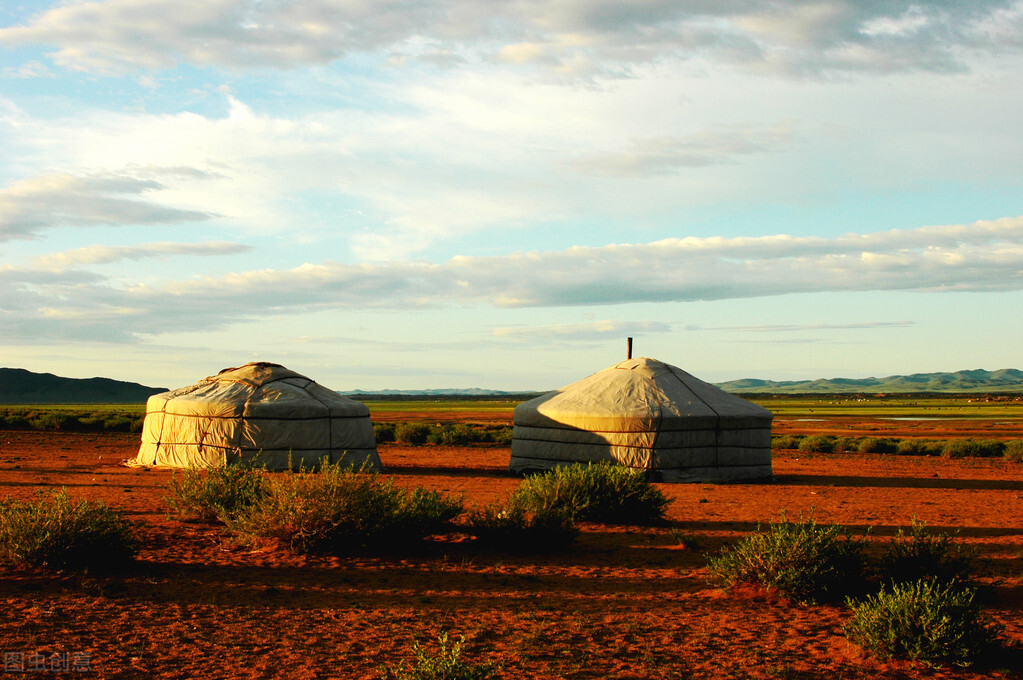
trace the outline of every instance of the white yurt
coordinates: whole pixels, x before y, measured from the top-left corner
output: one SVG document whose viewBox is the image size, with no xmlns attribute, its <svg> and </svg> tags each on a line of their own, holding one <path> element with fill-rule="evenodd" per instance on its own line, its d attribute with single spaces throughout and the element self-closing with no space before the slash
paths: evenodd
<svg viewBox="0 0 1023 680">
<path fill-rule="evenodd" d="M 520 404 L 515 410 L 510 469 L 519 473 L 549 469 L 572 463 L 615 461 L 667 482 L 730 482 L 772 479 L 771 446 L 772 412 L 702 381 L 676 367 L 646 357 L 621 362 L 570 385 Z"/>
<path fill-rule="evenodd" d="M 300 466 L 312 467 L 324 459 L 366 470 L 377 470 L 381 468 L 368 408 L 278 364 L 258 362 L 236 368 L 229 368 L 189 386 L 152 396 L 148 400 L 139 453 L 129 466 L 210 467 L 246 461 L 277 470 Z"/>
</svg>

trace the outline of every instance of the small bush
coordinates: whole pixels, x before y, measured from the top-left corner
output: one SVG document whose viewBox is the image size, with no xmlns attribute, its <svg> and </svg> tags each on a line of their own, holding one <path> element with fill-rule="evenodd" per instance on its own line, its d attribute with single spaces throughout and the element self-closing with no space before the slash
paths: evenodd
<svg viewBox="0 0 1023 680">
<path fill-rule="evenodd" d="M 252 541 L 261 539 L 276 540 L 299 552 L 349 553 L 371 547 L 380 548 L 402 546 L 443 530 L 449 521 L 462 512 L 462 501 L 416 487 L 409 491 L 394 488 L 393 483 L 381 481 L 376 475 L 359 473 L 352 469 L 324 463 L 318 471 L 267 477 L 266 493 L 250 505 L 243 507 L 227 521 L 228 527 L 242 538 Z"/>
<path fill-rule="evenodd" d="M 865 565 L 862 541 L 851 537 L 847 530 L 837 525 L 819 524 L 812 518 L 801 522 L 782 521 L 771 524 L 768 531 L 751 534 L 709 561 L 710 572 L 728 587 L 744 583 L 757 585 L 803 602 L 836 601 L 854 592 L 862 585 Z"/>
<path fill-rule="evenodd" d="M 564 513 L 571 521 L 591 521 L 622 524 L 639 524 L 663 521 L 669 499 L 640 474 L 625 466 L 607 463 L 562 466 L 546 472 L 527 477 L 516 491 L 517 500 L 526 512 L 545 516 L 551 513 Z"/>
<path fill-rule="evenodd" d="M 396 433 L 394 424 L 384 423 L 375 423 L 373 426 L 375 439 L 376 443 L 388 443 L 396 441 Z"/>
<path fill-rule="evenodd" d="M 404 422 L 395 425 L 395 438 L 397 442 L 408 445 L 418 445 L 427 443 L 431 430 L 431 425 L 424 423 Z"/>
<path fill-rule="evenodd" d="M 1017 463 L 1023 463 L 1023 440 L 1012 440 L 1005 443 L 1003 455 L 1006 460 Z"/>
<path fill-rule="evenodd" d="M 472 443 L 481 441 L 485 438 L 473 428 L 466 424 L 457 424 L 453 425 L 439 425 L 431 429 L 426 440 L 430 443 L 451 446 L 464 446 Z"/>
<path fill-rule="evenodd" d="M 813 435 L 803 438 L 799 443 L 798 450 L 802 452 L 827 453 L 832 453 L 835 449 L 835 438 L 827 435 Z"/>
<path fill-rule="evenodd" d="M 803 437 L 800 435 L 783 435 L 772 437 L 771 444 L 772 449 L 782 450 L 785 449 L 797 449 L 800 441 Z"/>
<path fill-rule="evenodd" d="M 1001 441 L 994 440 L 959 439 L 947 441 L 942 448 L 941 455 L 948 458 L 979 457 L 999 457 L 1003 455 L 1004 445 Z"/>
<path fill-rule="evenodd" d="M 223 521 L 254 503 L 266 493 L 264 476 L 256 469 L 243 464 L 229 465 L 203 470 L 192 468 L 185 469 L 178 478 L 178 472 L 173 475 L 169 485 L 171 493 L 166 499 L 173 512 L 186 521 L 211 522 L 219 519 Z"/>
<path fill-rule="evenodd" d="M 134 525 L 102 502 L 71 499 L 64 488 L 42 495 L 35 501 L 0 500 L 0 562 L 32 566 L 43 566 L 58 570 L 73 569 L 107 568 L 117 566 L 131 559 L 138 552 L 138 542 Z"/>
<path fill-rule="evenodd" d="M 860 440 L 858 446 L 859 453 L 868 453 L 891 454 L 897 452 L 898 446 L 898 441 L 890 438 L 881 438 L 867 437 Z"/>
<path fill-rule="evenodd" d="M 407 665 L 405 661 L 394 668 L 385 665 L 381 669 L 381 679 L 386 680 L 488 680 L 497 677 L 498 666 L 490 662 L 474 664 L 462 660 L 464 637 L 461 638 L 449 648 L 447 632 L 438 636 L 439 650 L 434 656 L 422 649 L 417 640 L 413 641 L 414 665 Z"/>
<path fill-rule="evenodd" d="M 953 537 L 944 533 L 934 534 L 928 531 L 925 524 L 914 517 L 908 534 L 900 529 L 897 536 L 889 543 L 879 561 L 879 569 L 882 581 L 900 583 L 922 580 L 946 582 L 955 580 L 966 581 L 970 580 L 975 552 L 967 549 L 955 542 Z"/>
<path fill-rule="evenodd" d="M 527 510 L 517 495 L 513 494 L 505 505 L 497 503 L 473 508 L 467 513 L 466 526 L 482 545 L 514 551 L 544 551 L 566 547 L 574 541 L 579 533 L 567 513 L 557 509 L 550 509 L 533 512 Z"/>
<path fill-rule="evenodd" d="M 903 439 L 898 442 L 896 453 L 899 455 L 907 455 L 914 456 L 919 455 L 928 456 L 932 456 L 941 454 L 944 444 L 944 442 L 920 439 Z"/>
<path fill-rule="evenodd" d="M 845 627 L 845 633 L 851 641 L 882 658 L 905 658 L 935 664 L 950 663 L 964 666 L 995 645 L 1000 630 L 981 610 L 975 602 L 975 590 L 958 583 L 945 583 L 920 580 L 911 583 L 893 584 L 860 602 L 848 601 L 854 615 Z"/>
<path fill-rule="evenodd" d="M 847 453 L 859 451 L 859 440 L 851 437 L 840 437 L 835 440 L 833 450 L 834 453 Z"/>
</svg>

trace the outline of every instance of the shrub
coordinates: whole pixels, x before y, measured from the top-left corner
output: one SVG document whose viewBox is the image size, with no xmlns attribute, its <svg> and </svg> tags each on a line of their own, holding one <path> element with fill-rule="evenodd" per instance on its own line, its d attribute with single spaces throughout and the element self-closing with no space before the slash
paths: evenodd
<svg viewBox="0 0 1023 680">
<path fill-rule="evenodd" d="M 608 463 L 576 464 L 561 467 L 525 478 L 515 493 L 525 512 L 534 514 L 563 513 L 572 521 L 592 521 L 625 524 L 633 523 L 640 524 L 662 521 L 670 500 L 642 475 L 625 466 Z"/>
<path fill-rule="evenodd" d="M 253 504 L 266 493 L 264 476 L 253 467 L 243 464 L 229 465 L 205 470 L 190 468 L 182 470 L 180 480 L 176 472 L 168 485 L 172 494 L 165 499 L 176 514 L 186 521 L 211 522 L 219 519 L 224 521 L 244 508 Z"/>
<path fill-rule="evenodd" d="M 772 437 L 771 444 L 772 449 L 797 449 L 800 441 L 803 437 L 800 435 L 783 435 Z"/>
<path fill-rule="evenodd" d="M 431 429 L 430 425 L 424 423 L 406 422 L 395 425 L 395 438 L 397 442 L 409 445 L 415 445 L 427 443 Z"/>
<path fill-rule="evenodd" d="M 896 452 L 899 455 L 926 455 L 928 456 L 939 455 L 942 451 L 944 445 L 941 441 L 936 441 L 920 439 L 901 439 L 897 445 Z"/>
<path fill-rule="evenodd" d="M 470 426 L 465 424 L 457 424 L 453 425 L 439 425 L 431 429 L 427 437 L 429 443 L 439 444 L 449 446 L 462 446 L 483 440 L 483 436 Z"/>
<path fill-rule="evenodd" d="M 859 440 L 858 450 L 862 453 L 876 453 L 887 454 L 896 453 L 898 449 L 898 441 L 890 438 L 881 438 L 867 437 Z"/>
<path fill-rule="evenodd" d="M 567 513 L 559 509 L 549 509 L 532 512 L 527 510 L 518 495 L 513 494 L 504 505 L 497 503 L 473 508 L 467 513 L 466 524 L 468 531 L 476 537 L 480 544 L 516 551 L 544 551 L 569 546 L 579 534 Z"/>
<path fill-rule="evenodd" d="M 40 496 L 36 501 L 0 500 L 0 562 L 33 566 L 44 566 L 58 570 L 114 567 L 129 560 L 139 551 L 134 524 L 121 517 L 120 513 L 97 501 L 73 500 L 63 488 Z"/>
<path fill-rule="evenodd" d="M 854 452 L 859 450 L 859 440 L 851 437 L 840 437 L 835 440 L 833 450 L 834 453 L 845 453 Z"/>
<path fill-rule="evenodd" d="M 998 457 L 1002 455 L 1004 448 L 1003 442 L 995 440 L 958 439 L 947 441 L 941 451 L 941 455 L 948 458 L 979 457 Z"/>
<path fill-rule="evenodd" d="M 1005 447 L 1002 455 L 1009 461 L 1017 463 L 1023 463 L 1023 440 L 1012 440 L 1005 443 Z"/>
<path fill-rule="evenodd" d="M 835 438 L 827 435 L 814 435 L 803 438 L 799 443 L 798 450 L 802 452 L 831 453 L 835 451 Z"/>
<path fill-rule="evenodd" d="M 758 585 L 803 602 L 839 600 L 855 591 L 862 584 L 865 564 L 862 541 L 851 537 L 847 530 L 837 525 L 819 524 L 812 518 L 799 522 L 789 522 L 784 519 L 772 523 L 766 532 L 759 531 L 746 537 L 710 560 L 709 565 L 711 573 L 728 587 L 744 583 Z"/>
<path fill-rule="evenodd" d="M 359 473 L 352 469 L 324 463 L 318 473 L 303 472 L 267 478 L 266 493 L 250 505 L 243 507 L 227 521 L 228 527 L 241 537 L 250 540 L 267 539 L 286 544 L 298 552 L 347 553 L 371 547 L 379 548 L 416 541 L 443 530 L 462 510 L 462 500 L 449 498 L 437 492 L 416 488 L 409 491 L 394 488 L 392 482 L 383 482 L 376 475 Z"/>
<path fill-rule="evenodd" d="M 900 529 L 897 536 L 889 543 L 879 561 L 879 568 L 882 581 L 900 583 L 922 580 L 946 582 L 954 580 L 965 581 L 970 579 L 975 552 L 955 542 L 953 537 L 945 533 L 933 534 L 927 530 L 926 524 L 914 518 L 908 534 Z"/>
<path fill-rule="evenodd" d="M 895 583 L 860 602 L 847 601 L 853 612 L 853 618 L 845 625 L 845 633 L 850 640 L 881 658 L 906 658 L 934 664 L 947 663 L 966 665 L 996 643 L 1000 628 L 988 619 L 974 600 L 976 590 L 960 584 L 919 580 L 911 583 Z"/>
<path fill-rule="evenodd" d="M 448 633 L 443 633 L 438 637 L 439 649 L 437 655 L 431 655 L 421 648 L 418 641 L 413 641 L 414 665 L 409 666 L 404 662 L 393 668 L 384 665 L 381 669 L 381 679 L 386 680 L 488 680 L 497 676 L 498 667 L 491 662 L 476 664 L 463 661 L 461 657 L 463 649 L 464 637 L 448 648 Z"/>
<path fill-rule="evenodd" d="M 375 439 L 376 443 L 387 443 L 396 441 L 396 433 L 394 424 L 384 423 L 375 423 L 373 426 Z"/>
</svg>

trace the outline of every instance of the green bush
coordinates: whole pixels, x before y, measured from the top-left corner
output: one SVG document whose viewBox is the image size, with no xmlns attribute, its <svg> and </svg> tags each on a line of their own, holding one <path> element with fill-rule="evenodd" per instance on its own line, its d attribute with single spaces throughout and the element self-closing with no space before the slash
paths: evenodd
<svg viewBox="0 0 1023 680">
<path fill-rule="evenodd" d="M 975 590 L 960 583 L 919 580 L 911 583 L 895 583 L 860 602 L 846 601 L 853 611 L 852 619 L 845 625 L 845 633 L 851 641 L 882 658 L 905 658 L 935 664 L 948 663 L 966 665 L 996 644 L 999 628 L 982 611 L 975 601 Z"/>
<path fill-rule="evenodd" d="M 867 437 L 860 440 L 858 446 L 859 453 L 870 453 L 889 454 L 896 453 L 898 449 L 898 441 L 890 438 L 881 438 Z"/>
<path fill-rule="evenodd" d="M 1003 454 L 1004 458 L 1012 462 L 1019 463 L 1023 463 L 1023 440 L 1012 440 L 1005 443 L 1005 446 Z"/>
<path fill-rule="evenodd" d="M 609 463 L 583 465 L 575 464 L 560 467 L 527 477 L 516 491 L 517 501 L 527 513 L 546 515 L 550 513 L 564 513 L 571 521 L 591 521 L 622 524 L 642 524 L 662 521 L 670 501 L 661 491 L 652 486 L 644 476 L 627 467 Z"/>
<path fill-rule="evenodd" d="M 921 439 L 903 439 L 898 442 L 896 453 L 899 455 L 907 455 L 914 456 L 919 455 L 932 456 L 941 454 L 944 444 L 944 442 Z"/>
<path fill-rule="evenodd" d="M 165 497 L 173 512 L 186 521 L 211 522 L 218 520 L 224 521 L 246 507 L 253 504 L 266 493 L 264 476 L 255 468 L 242 464 L 228 465 L 204 470 L 189 468 L 172 476 L 169 486 L 172 495 Z"/>
<path fill-rule="evenodd" d="M 813 435 L 803 438 L 799 443 L 798 450 L 802 452 L 827 453 L 832 453 L 835 449 L 835 438 L 827 435 Z"/>
<path fill-rule="evenodd" d="M 228 527 L 242 538 L 252 541 L 263 539 L 278 541 L 299 552 L 347 553 L 369 548 L 387 548 L 404 545 L 445 529 L 448 522 L 462 512 L 462 501 L 419 488 L 408 491 L 394 488 L 393 483 L 381 481 L 376 475 L 360 473 L 337 465 L 323 464 L 318 472 L 290 473 L 266 478 L 266 493 L 250 505 L 243 507 L 227 520 Z"/>
<path fill-rule="evenodd" d="M 448 633 L 442 633 L 438 638 L 439 650 L 434 656 L 424 651 L 417 641 L 413 641 L 414 665 L 408 665 L 404 662 L 393 668 L 385 665 L 381 669 L 381 679 L 386 680 L 489 680 L 497 676 L 498 666 L 490 662 L 474 664 L 462 660 L 464 637 L 448 648 Z"/>
<path fill-rule="evenodd" d="M 466 527 L 481 545 L 514 551 L 544 551 L 566 547 L 574 541 L 579 533 L 567 513 L 559 509 L 549 509 L 532 512 L 527 510 L 518 495 L 513 494 L 504 505 L 496 503 L 470 509 L 466 518 Z"/>
<path fill-rule="evenodd" d="M 772 449 L 782 450 L 785 449 L 797 449 L 800 441 L 804 436 L 799 435 L 782 435 L 778 436 L 773 436 L 771 442 Z"/>
<path fill-rule="evenodd" d="M 417 445 L 427 443 L 432 428 L 429 424 L 412 422 L 403 422 L 395 425 L 395 438 L 397 442 L 409 445 Z"/>
<path fill-rule="evenodd" d="M 859 451 L 859 441 L 857 438 L 847 437 L 840 437 L 835 440 L 833 450 L 834 453 L 847 453 Z"/>
<path fill-rule="evenodd" d="M 71 499 L 64 488 L 41 495 L 34 501 L 0 500 L 0 562 L 32 566 L 43 566 L 58 570 L 69 569 L 90 569 L 115 567 L 131 559 L 139 551 L 135 526 L 102 502 Z"/>
<path fill-rule="evenodd" d="M 812 518 L 799 522 L 788 522 L 784 519 L 772 523 L 766 532 L 760 530 L 744 538 L 709 561 L 709 569 L 714 576 L 728 587 L 743 584 L 757 585 L 803 602 L 836 601 L 856 592 L 863 584 L 865 563 L 862 541 L 851 537 L 848 531 L 839 525 L 819 524 Z"/>
<path fill-rule="evenodd" d="M 463 446 L 485 439 L 474 428 L 466 424 L 457 424 L 453 425 L 439 425 L 431 429 L 427 437 L 429 443 L 451 446 Z"/>
<path fill-rule="evenodd" d="M 373 428 L 376 443 L 388 443 L 396 441 L 396 434 L 395 425 L 388 423 L 374 423 Z"/>
<path fill-rule="evenodd" d="M 901 528 L 897 535 L 887 546 L 878 563 L 881 580 L 885 582 L 905 583 L 920 580 L 947 582 L 955 580 L 970 581 L 975 552 L 955 542 L 954 537 L 944 533 L 932 533 L 928 531 L 926 524 L 914 518 L 907 534 Z"/>
<path fill-rule="evenodd" d="M 1001 441 L 991 440 L 958 439 L 947 441 L 944 445 L 941 452 L 942 456 L 949 458 L 978 457 L 999 457 L 1003 455 L 1004 445 Z"/>
</svg>

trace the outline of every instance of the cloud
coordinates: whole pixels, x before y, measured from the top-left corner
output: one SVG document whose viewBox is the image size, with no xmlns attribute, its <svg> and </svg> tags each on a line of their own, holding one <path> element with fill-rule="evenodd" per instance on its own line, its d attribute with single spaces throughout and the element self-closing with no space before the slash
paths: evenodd
<svg viewBox="0 0 1023 680">
<path fill-rule="evenodd" d="M 210 213 L 169 207 L 151 200 L 138 200 L 165 188 L 156 178 L 162 175 L 174 176 L 193 172 L 186 169 L 151 169 L 132 172 L 116 172 L 104 171 L 83 175 L 64 174 L 43 176 L 17 182 L 0 192 L 0 241 L 33 238 L 44 230 L 60 226 L 80 227 L 102 225 L 106 226 L 163 224 L 201 221 L 214 217 Z"/>
<path fill-rule="evenodd" d="M 375 264 L 308 263 L 289 269 L 267 269 L 119 287 L 103 279 L 83 279 L 76 271 L 0 270 L 5 295 L 0 304 L 5 320 L 2 336 L 32 338 L 108 336 L 125 340 L 186 329 L 204 331 L 224 328 L 238 322 L 313 311 L 440 308 L 448 306 L 537 307 L 604 305 L 644 302 L 686 302 L 840 291 L 965 291 L 990 292 L 1023 290 L 1023 221 L 1022 217 L 960 225 L 935 226 L 832 238 L 799 238 L 783 235 L 754 238 L 684 238 L 645 243 L 572 248 L 551 252 L 527 252 L 491 257 L 457 257 L 440 264 L 404 261 Z M 525 332 L 600 334 L 603 326 L 597 324 L 531 329 Z M 629 327 L 648 332 L 662 332 L 659 325 L 617 326 L 612 321 L 607 332 L 618 336 Z M 505 337 L 515 338 L 516 330 L 508 329 Z"/>
<path fill-rule="evenodd" d="M 53 45 L 52 60 L 66 68 L 106 73 L 169 68 L 182 63 L 239 69 L 284 68 L 333 62 L 354 52 L 397 53 L 432 60 L 441 54 L 463 59 L 490 60 L 536 67 L 569 76 L 624 75 L 635 65 L 702 59 L 769 73 L 805 74 L 862 71 L 963 70 L 968 52 L 1014 52 L 1020 49 L 1021 5 L 1008 0 L 940 1 L 914 4 L 829 0 L 694 2 L 651 0 L 624 3 L 613 0 L 509 0 L 481 3 L 474 0 L 308 0 L 267 3 L 256 0 L 78 0 L 43 11 L 22 25 L 0 29 L 0 45 Z"/>
<path fill-rule="evenodd" d="M 607 337 L 622 337 L 627 334 L 635 335 L 670 332 L 671 324 L 662 322 L 601 320 L 588 322 L 539 326 L 500 327 L 493 329 L 492 335 L 497 338 L 507 339 L 516 342 L 534 341 L 538 339 L 557 340 L 601 340 Z"/>
<path fill-rule="evenodd" d="M 31 266 L 42 269 L 64 270 L 83 265 L 98 264 L 108 264 L 126 260 L 134 260 L 165 257 L 169 255 L 206 256 L 218 256 L 236 254 L 251 251 L 253 247 L 242 244 L 225 242 L 186 243 L 161 242 L 126 246 L 90 246 L 37 257 L 32 260 Z"/>
<path fill-rule="evenodd" d="M 781 125 L 765 129 L 754 129 L 747 126 L 712 129 L 686 136 L 672 137 L 655 137 L 633 141 L 630 149 L 624 151 L 595 153 L 580 157 L 568 163 L 571 168 L 581 173 L 625 177 L 639 177 L 670 174 L 687 167 L 699 167 L 731 162 L 737 157 L 782 150 L 788 143 L 792 133 L 788 125 Z"/>
<path fill-rule="evenodd" d="M 799 324 L 777 325 L 705 327 L 688 326 L 685 330 L 700 331 L 726 331 L 763 333 L 817 331 L 822 330 L 862 330 L 911 327 L 915 323 L 911 321 L 894 321 L 892 322 L 867 322 L 843 324 Z"/>
</svg>

